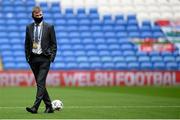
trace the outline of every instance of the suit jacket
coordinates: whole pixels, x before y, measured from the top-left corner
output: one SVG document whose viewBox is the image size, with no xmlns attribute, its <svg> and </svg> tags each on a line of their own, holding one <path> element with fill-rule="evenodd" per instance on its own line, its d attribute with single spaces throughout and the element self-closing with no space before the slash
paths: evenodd
<svg viewBox="0 0 180 120">
<path fill-rule="evenodd" d="M 42 54 L 49 57 L 50 61 L 53 62 L 55 58 L 57 50 L 57 46 L 55 33 L 54 26 L 49 24 L 45 22 L 43 22 L 43 27 L 41 41 Z M 29 62 L 31 54 L 32 54 L 33 39 L 34 23 L 32 23 L 26 26 L 25 46 L 25 54 L 27 62 Z"/>
</svg>

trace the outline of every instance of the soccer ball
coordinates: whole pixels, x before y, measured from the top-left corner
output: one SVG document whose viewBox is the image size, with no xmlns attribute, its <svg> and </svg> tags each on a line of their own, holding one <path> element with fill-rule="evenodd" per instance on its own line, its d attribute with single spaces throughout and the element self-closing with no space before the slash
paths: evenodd
<svg viewBox="0 0 180 120">
<path fill-rule="evenodd" d="M 53 100 L 51 104 L 52 104 L 53 111 L 54 110 L 58 110 L 58 111 L 62 109 L 63 109 L 63 104 L 61 100 Z"/>
</svg>

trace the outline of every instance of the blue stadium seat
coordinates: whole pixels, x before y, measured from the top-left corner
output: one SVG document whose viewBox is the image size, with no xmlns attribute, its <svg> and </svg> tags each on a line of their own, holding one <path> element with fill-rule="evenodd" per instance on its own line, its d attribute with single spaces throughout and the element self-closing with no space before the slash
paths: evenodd
<svg viewBox="0 0 180 120">
<path fill-rule="evenodd" d="M 73 38 L 79 38 L 80 37 L 80 33 L 76 31 L 74 32 L 70 32 L 68 33 L 68 37 L 72 39 Z"/>
<path fill-rule="evenodd" d="M 128 33 L 129 32 L 138 32 L 139 29 L 138 26 L 134 25 L 128 25 L 126 29 Z"/>
<path fill-rule="evenodd" d="M 104 62 L 102 68 L 106 70 L 113 70 L 115 66 L 114 63 L 110 62 Z"/>
<path fill-rule="evenodd" d="M 173 55 L 172 52 L 166 51 L 163 52 L 162 51 L 160 55 L 164 56 L 162 57 L 167 56 L 172 56 Z"/>
<path fill-rule="evenodd" d="M 162 61 L 160 62 L 154 62 L 153 66 L 154 70 L 165 70 L 166 68 L 166 66 L 164 62 Z"/>
<path fill-rule="evenodd" d="M 167 62 L 175 62 L 175 57 L 173 56 L 164 56 L 164 60 L 162 61 Z"/>
<path fill-rule="evenodd" d="M 141 51 L 137 51 L 136 54 L 138 56 L 145 56 L 149 53 Z"/>
<path fill-rule="evenodd" d="M 90 8 L 89 10 L 89 14 L 98 14 L 98 12 L 96 8 Z"/>
<path fill-rule="evenodd" d="M 9 39 L 4 37 L 0 37 L 1 41 L 0 39 L 0 44 L 8 44 L 9 43 Z"/>
<path fill-rule="evenodd" d="M 89 56 L 89 62 L 94 62 L 92 63 L 96 62 L 100 62 L 100 57 L 98 56 Z"/>
<path fill-rule="evenodd" d="M 65 8 L 65 13 L 66 15 L 69 14 L 73 15 L 73 9 L 69 8 L 67 8 L 66 10 Z"/>
<path fill-rule="evenodd" d="M 158 51 L 152 51 L 147 54 L 152 57 L 155 56 L 160 56 L 161 53 Z"/>
<path fill-rule="evenodd" d="M 5 58 L 9 56 L 13 56 L 13 51 L 9 50 L 5 50 L 7 51 L 1 51 L 1 55 L 4 59 Z"/>
<path fill-rule="evenodd" d="M 99 55 L 102 56 L 109 56 L 110 58 L 110 52 L 107 50 L 101 50 L 100 52 L 99 50 Z"/>
<path fill-rule="evenodd" d="M 115 68 L 119 70 L 127 70 L 128 68 L 127 63 L 125 62 L 119 62 L 115 64 Z"/>
<path fill-rule="evenodd" d="M 20 12 L 22 13 L 18 13 L 15 17 L 18 19 L 26 19 L 28 16 L 29 15 L 25 12 Z"/>
<path fill-rule="evenodd" d="M 115 21 L 122 20 L 120 21 L 124 21 L 124 16 L 122 15 L 116 15 L 115 17 Z"/>
<path fill-rule="evenodd" d="M 177 56 L 176 58 L 176 62 L 180 63 L 180 56 Z"/>
<path fill-rule="evenodd" d="M 116 35 L 116 37 L 120 39 L 125 38 L 129 37 L 128 36 L 127 32 L 117 32 Z"/>
<path fill-rule="evenodd" d="M 94 60 L 94 57 L 99 59 L 100 58 L 96 56 L 98 56 L 98 52 L 94 49 L 92 50 L 88 50 L 87 52 L 87 56 L 91 57 L 91 55 Z M 90 57 L 90 59 L 91 59 L 91 58 Z"/>
<path fill-rule="evenodd" d="M 141 32 L 140 36 L 141 34 L 141 38 L 151 38 L 152 34 L 151 32 L 147 31 L 145 32 Z"/>
<path fill-rule="evenodd" d="M 13 12 L 14 10 L 12 5 L 7 5 L 9 6 L 4 6 L 4 8 L 2 10 L 4 13 Z"/>
<path fill-rule="evenodd" d="M 98 44 L 102 44 L 105 43 L 105 39 L 104 39 L 102 34 L 104 34 L 102 33 L 93 33 L 93 35 L 95 38 L 94 43 Z M 95 37 L 96 35 L 100 37 L 100 38 L 97 38 Z M 102 35 L 102 39 L 100 36 Z"/>
<path fill-rule="evenodd" d="M 27 65 L 26 60 L 24 56 L 26 55 L 24 55 L 22 56 L 15 57 L 15 61 L 18 62 L 26 63 Z"/>
<path fill-rule="evenodd" d="M 163 61 L 163 57 L 161 56 L 152 56 L 151 59 L 152 62 L 159 62 Z"/>
<path fill-rule="evenodd" d="M 131 32 L 128 32 L 128 36 L 132 38 L 139 38 L 140 37 L 140 33 L 135 31 Z"/>
<path fill-rule="evenodd" d="M 141 62 L 150 62 L 150 57 L 148 56 L 139 56 L 138 61 Z"/>
<path fill-rule="evenodd" d="M 104 37 L 108 39 L 109 38 L 114 38 L 115 34 L 116 36 L 115 32 L 105 32 L 104 35 Z"/>
<path fill-rule="evenodd" d="M 14 9 L 14 12 L 18 13 L 25 12 L 26 12 L 26 7 L 22 5 L 23 6 L 17 6 L 16 4 L 16 9 Z M 22 3 L 21 1 L 20 5 Z"/>
<path fill-rule="evenodd" d="M 79 62 L 78 68 L 81 69 L 89 69 L 91 65 L 87 62 L 81 62 L 80 64 Z"/>
<path fill-rule="evenodd" d="M 129 70 L 139 70 L 140 68 L 140 66 L 138 62 L 132 62 L 128 63 L 128 66 L 127 66 Z"/>
<path fill-rule="evenodd" d="M 2 44 L 0 48 L 0 51 L 5 50 L 11 50 L 11 45 L 9 44 Z"/>
<path fill-rule="evenodd" d="M 13 5 L 12 1 L 8 0 L 3 1 L 5 0 L 1 1 L 2 5 L 5 6 Z"/>
<path fill-rule="evenodd" d="M 83 15 L 81 14 L 85 15 L 86 14 L 86 10 L 83 8 L 78 8 L 77 10 L 77 14 Z"/>
<path fill-rule="evenodd" d="M 140 69 L 143 70 L 153 70 L 154 68 L 152 63 L 150 62 L 142 62 L 140 65 Z"/>
<path fill-rule="evenodd" d="M 129 44 L 122 44 L 121 47 L 122 50 L 133 50 L 134 46 L 133 48 L 132 44 L 128 43 Z"/>
<path fill-rule="evenodd" d="M 65 50 L 61 52 L 63 53 L 60 55 L 65 56 L 73 56 L 74 55 L 74 51 L 69 50 Z"/>
<path fill-rule="evenodd" d="M 117 49 L 118 50 L 112 50 L 111 52 L 111 56 L 115 56 L 114 57 L 123 55 L 123 51 L 121 51 Z"/>
<path fill-rule="evenodd" d="M 102 32 L 102 27 L 98 25 L 94 25 L 90 27 L 90 30 L 94 32 Z M 89 30 L 89 29 L 88 28 L 88 30 Z"/>
<path fill-rule="evenodd" d="M 120 45 L 116 44 L 110 44 L 109 46 L 109 50 L 113 50 L 112 51 L 116 50 L 120 50 Z"/>
<path fill-rule="evenodd" d="M 137 62 L 137 57 L 135 56 L 126 56 L 125 59 L 126 62 Z"/>
<path fill-rule="evenodd" d="M 117 56 L 113 57 L 113 62 L 119 63 L 120 62 L 125 62 L 125 57 L 123 56 Z"/>
<path fill-rule="evenodd" d="M 166 70 L 177 70 L 178 68 L 178 64 L 175 62 L 167 62 L 166 65 Z"/>
<path fill-rule="evenodd" d="M 107 44 L 114 44 L 118 43 L 118 40 L 115 38 L 107 38 L 106 40 Z"/>
<path fill-rule="evenodd" d="M 94 62 L 92 63 L 91 64 L 91 69 L 93 70 L 97 70 L 101 69 L 103 65 L 102 64 L 101 62 Z"/>
<path fill-rule="evenodd" d="M 107 62 L 112 62 L 112 57 L 110 56 L 102 56 L 101 58 L 101 62 L 104 62 L 102 63 Z"/>
<path fill-rule="evenodd" d="M 12 61 L 10 62 L 4 62 L 3 65 L 5 70 L 12 69 L 16 69 L 17 65 Z"/>
<path fill-rule="evenodd" d="M 72 48 L 70 49 L 75 50 L 83 50 L 84 49 L 84 45 L 82 44 L 76 44 L 72 45 Z"/>
<path fill-rule="evenodd" d="M 151 21 L 147 20 L 143 21 L 142 22 L 142 27 L 150 27 L 151 29 L 152 24 L 151 26 Z"/>
<path fill-rule="evenodd" d="M 81 50 L 76 51 L 78 50 L 76 50 L 74 53 L 75 56 L 86 56 L 87 55 L 85 51 Z"/>
<path fill-rule="evenodd" d="M 113 26 L 109 25 L 104 25 L 103 27 L 102 25 L 102 30 L 105 32 L 109 32 L 113 31 Z"/>
<path fill-rule="evenodd" d="M 76 60 L 77 59 L 73 56 L 64 56 L 64 61 L 68 63 L 71 62 L 75 62 Z"/>
<path fill-rule="evenodd" d="M 125 50 L 127 51 L 123 51 L 123 55 L 126 56 L 135 56 L 136 52 L 137 51 L 131 50 Z"/>
<path fill-rule="evenodd" d="M 81 32 L 80 34 L 82 38 L 91 38 L 92 37 L 92 33 L 88 31 L 86 32 Z"/>
<path fill-rule="evenodd" d="M 81 19 L 78 21 L 79 25 L 90 25 L 91 23 L 91 21 L 90 20 L 86 18 L 87 19 Z"/>
<path fill-rule="evenodd" d="M 15 50 L 13 53 L 13 55 L 17 57 L 20 56 L 25 56 L 25 52 L 21 50 Z"/>
<path fill-rule="evenodd" d="M 153 32 L 152 36 L 155 38 L 159 38 L 164 37 L 166 36 L 161 32 Z"/>
<path fill-rule="evenodd" d="M 75 59 L 77 59 L 77 62 L 81 63 L 82 62 L 88 62 L 88 57 L 86 56 L 79 56 Z"/>
<path fill-rule="evenodd" d="M 96 45 L 92 44 L 88 44 L 84 46 L 85 50 L 95 50 L 96 49 Z"/>
<path fill-rule="evenodd" d="M 68 66 L 64 63 L 60 62 L 56 62 L 53 64 L 53 68 L 56 70 L 62 69 L 66 69 L 66 66 Z"/>
<path fill-rule="evenodd" d="M 65 67 L 65 69 L 71 69 L 69 70 L 73 69 L 77 69 L 78 68 L 78 64 L 74 62 L 68 62 Z"/>
<path fill-rule="evenodd" d="M 108 49 L 108 45 L 106 44 L 101 44 L 97 45 L 96 49 L 99 50 L 107 50 Z"/>
<path fill-rule="evenodd" d="M 94 39 L 90 38 L 84 38 L 82 41 L 82 43 L 87 44 L 91 43 L 91 45 L 94 41 Z"/>
<path fill-rule="evenodd" d="M 78 23 L 78 20 L 76 19 L 69 19 L 68 21 L 67 19 L 67 23 L 69 26 L 76 25 L 77 27 Z"/>
<path fill-rule="evenodd" d="M 82 25 L 78 27 L 79 32 L 88 32 L 90 29 L 90 27 L 88 26 Z"/>
<path fill-rule="evenodd" d="M 128 15 L 127 16 L 127 21 L 134 20 L 136 20 L 136 15 L 134 14 L 130 14 Z"/>
<path fill-rule="evenodd" d="M 10 63 L 8 62 L 14 62 L 14 56 L 10 55 L 11 56 L 7 55 L 5 56 L 7 57 L 3 57 L 3 60 L 2 58 L 4 68 L 6 68 L 6 66 L 4 66 L 5 61 L 6 62 Z"/>
<path fill-rule="evenodd" d="M 122 33 L 120 32 L 125 32 L 126 31 L 126 27 L 122 25 L 123 26 L 121 26 L 117 25 L 119 26 L 114 26 L 114 31 L 117 32 Z"/>
<path fill-rule="evenodd" d="M 60 50 L 71 50 L 72 46 L 68 44 L 63 44 L 65 45 L 61 45 Z"/>
<path fill-rule="evenodd" d="M 102 32 L 92 32 L 92 36 L 94 39 L 98 38 L 103 39 L 104 35 L 104 33 Z"/>
</svg>

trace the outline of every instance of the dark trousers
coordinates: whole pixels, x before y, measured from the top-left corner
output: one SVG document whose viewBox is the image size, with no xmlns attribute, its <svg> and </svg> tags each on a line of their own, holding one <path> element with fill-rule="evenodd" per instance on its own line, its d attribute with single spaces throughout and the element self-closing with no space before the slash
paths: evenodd
<svg viewBox="0 0 180 120">
<path fill-rule="evenodd" d="M 29 63 L 33 73 L 34 74 L 37 86 L 36 100 L 35 101 L 33 107 L 36 107 L 34 108 L 38 109 L 42 100 L 43 100 L 46 106 L 47 107 L 51 107 L 51 101 L 46 88 L 46 79 L 50 66 L 50 61 L 47 56 L 42 55 L 38 55 L 32 54 L 30 60 L 30 62 Z"/>
</svg>

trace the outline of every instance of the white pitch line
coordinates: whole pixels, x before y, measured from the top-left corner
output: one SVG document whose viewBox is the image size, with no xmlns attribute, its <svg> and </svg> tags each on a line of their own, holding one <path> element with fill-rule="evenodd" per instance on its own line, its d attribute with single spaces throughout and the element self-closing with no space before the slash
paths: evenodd
<svg viewBox="0 0 180 120">
<path fill-rule="evenodd" d="M 102 109 L 105 108 L 103 109 L 110 108 L 108 109 L 113 108 L 180 108 L 180 106 L 165 106 L 161 105 L 163 106 L 64 106 L 65 109 L 86 109 L 93 108 L 91 109 L 96 108 L 100 108 Z M 0 109 L 24 109 L 27 107 L 21 107 L 23 106 L 19 107 L 18 106 L 14 107 L 9 107 L 5 106 L 7 107 L 0 107 Z M 40 107 L 43 108 L 45 107 Z"/>
</svg>

